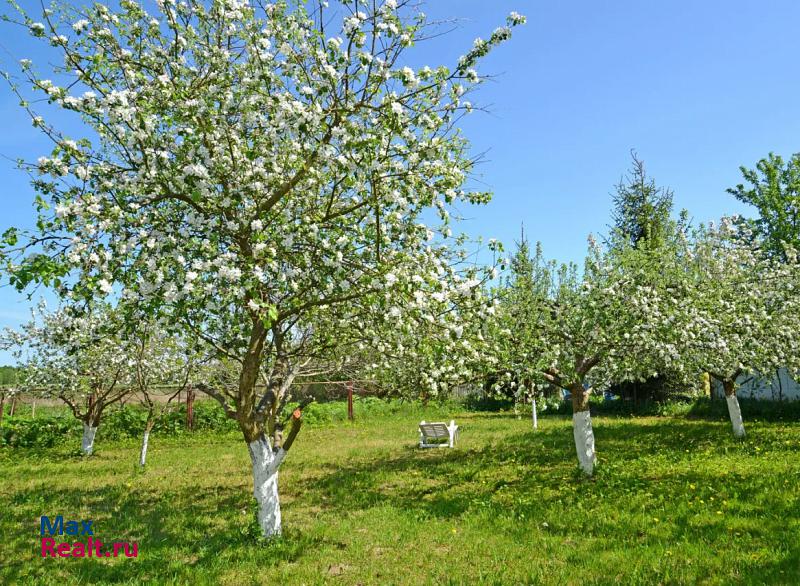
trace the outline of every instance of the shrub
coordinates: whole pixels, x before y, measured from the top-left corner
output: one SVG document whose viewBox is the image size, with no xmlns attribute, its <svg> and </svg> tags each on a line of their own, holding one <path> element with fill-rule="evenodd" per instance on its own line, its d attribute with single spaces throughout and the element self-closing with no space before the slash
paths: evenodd
<svg viewBox="0 0 800 586">
<path fill-rule="evenodd" d="M 0 429 L 0 446 L 19 447 L 35 447 L 50 448 L 63 441 L 65 436 L 81 434 L 81 422 L 71 417 L 50 417 L 33 419 L 29 417 L 15 417 L 5 418 Z"/>
</svg>

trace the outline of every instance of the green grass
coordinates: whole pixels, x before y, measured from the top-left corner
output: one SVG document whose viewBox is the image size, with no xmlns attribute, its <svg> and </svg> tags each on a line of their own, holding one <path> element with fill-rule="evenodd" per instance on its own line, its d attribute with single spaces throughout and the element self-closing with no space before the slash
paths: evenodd
<svg viewBox="0 0 800 586">
<path fill-rule="evenodd" d="M 664 418 L 594 418 L 600 468 L 592 480 L 578 474 L 569 417 L 544 416 L 536 433 L 527 419 L 494 413 L 453 413 L 462 428 L 458 449 L 417 450 L 416 422 L 443 417 L 434 411 L 408 410 L 362 417 L 357 423 L 305 427 L 282 469 L 280 480 L 285 538 L 265 545 L 251 538 L 253 514 L 249 460 L 243 441 L 235 434 L 153 437 L 147 471 L 136 473 L 137 441 L 104 442 L 99 433 L 96 456 L 86 460 L 73 456 L 76 437 L 51 450 L 0 449 L 0 583 L 307 584 L 697 584 L 796 584 L 800 582 L 800 423 L 747 421 L 748 439 L 733 440 L 728 422 Z M 38 525 L 42 514 L 94 520 L 95 535 L 104 541 L 138 541 L 139 559 L 40 559 Z"/>
</svg>

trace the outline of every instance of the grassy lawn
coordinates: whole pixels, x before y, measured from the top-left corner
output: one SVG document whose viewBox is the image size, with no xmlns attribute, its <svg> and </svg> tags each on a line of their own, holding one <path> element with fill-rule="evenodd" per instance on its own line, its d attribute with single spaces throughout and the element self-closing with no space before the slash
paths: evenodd
<svg viewBox="0 0 800 586">
<path fill-rule="evenodd" d="M 733 440 L 728 422 L 664 418 L 594 418 L 600 465 L 595 478 L 587 481 L 577 471 L 569 417 L 542 417 L 538 433 L 531 430 L 529 421 L 504 414 L 454 413 L 463 430 L 456 450 L 417 450 L 415 423 L 436 413 L 406 413 L 390 418 L 380 417 L 341 426 L 305 427 L 280 473 L 285 537 L 271 544 L 253 543 L 250 467 L 246 448 L 238 436 L 195 435 L 187 438 L 152 438 L 148 469 L 142 474 L 134 469 L 139 449 L 134 441 L 104 442 L 100 431 L 95 457 L 85 461 L 72 455 L 77 438 L 52 452 L 0 449 L 0 583 L 309 584 L 503 584 L 800 583 L 800 424 L 747 422 L 747 440 Z M 94 520 L 95 536 L 104 541 L 138 541 L 139 559 L 40 559 L 39 554 L 39 516 L 44 514 Z"/>
</svg>

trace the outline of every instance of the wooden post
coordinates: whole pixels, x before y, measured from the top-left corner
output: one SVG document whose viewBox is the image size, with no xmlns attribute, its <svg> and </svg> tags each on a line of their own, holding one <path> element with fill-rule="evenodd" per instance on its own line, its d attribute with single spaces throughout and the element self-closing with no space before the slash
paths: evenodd
<svg viewBox="0 0 800 586">
<path fill-rule="evenodd" d="M 353 422 L 354 419 L 353 404 L 353 382 L 349 381 L 347 384 L 348 398 L 348 419 Z"/>
<path fill-rule="evenodd" d="M 12 396 L 9 415 L 11 417 L 13 417 L 15 413 L 17 401 L 17 396 L 15 395 L 16 396 Z"/>
<path fill-rule="evenodd" d="M 0 424 L 2 424 L 4 412 L 5 395 L 5 391 L 0 391 Z"/>
<path fill-rule="evenodd" d="M 31 413 L 31 417 L 35 419 L 36 407 L 36 401 L 35 398 L 32 402 Z"/>
<path fill-rule="evenodd" d="M 195 396 L 195 392 L 193 388 L 187 389 L 186 398 L 187 411 L 186 412 L 186 425 L 188 430 L 191 431 L 194 429 L 194 418 L 193 407 Z"/>
</svg>

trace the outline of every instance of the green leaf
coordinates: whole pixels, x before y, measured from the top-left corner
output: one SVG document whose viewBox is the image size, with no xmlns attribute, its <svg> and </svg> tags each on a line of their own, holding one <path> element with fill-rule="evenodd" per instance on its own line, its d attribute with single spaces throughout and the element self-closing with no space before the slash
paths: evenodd
<svg viewBox="0 0 800 586">
<path fill-rule="evenodd" d="M 2 236 L 2 243 L 8 246 L 15 246 L 18 242 L 18 230 L 12 227 L 5 231 Z"/>
</svg>

